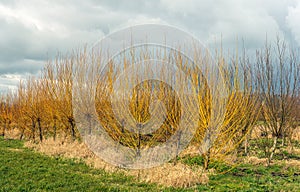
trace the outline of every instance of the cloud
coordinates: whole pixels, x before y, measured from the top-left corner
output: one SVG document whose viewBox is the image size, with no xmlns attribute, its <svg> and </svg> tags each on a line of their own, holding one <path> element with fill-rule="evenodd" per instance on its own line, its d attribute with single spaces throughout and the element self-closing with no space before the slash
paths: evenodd
<svg viewBox="0 0 300 192">
<path fill-rule="evenodd" d="M 149 1 L 131 0 L 125 1 L 109 0 L 95 1 L 97 0 L 52 1 L 48 0 L 42 1 L 35 0 L 21 1 L 0 1 L 0 74 L 23 74 L 28 73 L 37 74 L 47 59 L 52 58 L 59 52 L 66 53 L 86 45 L 91 46 L 105 35 L 126 26 L 143 23 L 166 23 L 183 29 L 191 33 L 209 46 L 219 42 L 221 35 L 225 48 L 234 48 L 236 37 L 243 38 L 247 48 L 255 50 L 263 45 L 266 35 L 272 40 L 278 35 L 283 37 L 290 42 L 296 41 L 300 46 L 300 2 L 296 0 L 225 0 L 155 0 Z M 1 78 L 0 83 L 5 80 Z"/>
<path fill-rule="evenodd" d="M 298 0 L 264 0 L 266 1 L 256 0 L 251 1 L 243 0 L 215 0 L 211 1 L 203 0 L 190 0 L 186 1 L 178 0 L 169 0 L 151 1 L 147 3 L 144 1 L 128 1 L 121 3 L 113 1 L 106 0 L 101 3 L 106 9 L 119 14 L 124 18 L 127 18 L 127 23 L 130 22 L 136 23 L 137 19 L 143 21 L 142 17 L 146 22 L 152 19 L 160 23 L 167 23 L 181 28 L 192 33 L 201 40 L 204 44 L 214 44 L 216 38 L 218 42 L 222 35 L 223 45 L 232 48 L 235 46 L 235 41 L 237 37 L 242 38 L 249 49 L 256 49 L 262 46 L 265 41 L 266 35 L 271 41 L 277 36 L 284 38 L 288 41 L 293 41 L 294 38 L 286 22 L 285 18 L 288 13 L 289 6 L 294 6 Z"/>
<path fill-rule="evenodd" d="M 18 86 L 21 79 L 25 79 L 25 76 L 23 75 L 14 74 L 10 74 L 8 75 L 0 75 L 0 94 L 2 93 L 13 92 L 17 90 L 17 86 Z"/>
<path fill-rule="evenodd" d="M 293 35 L 299 46 L 300 44 L 300 11 L 300 2 L 297 2 L 299 3 L 295 6 L 289 6 L 288 9 L 288 16 L 287 14 L 286 19 L 289 29 L 290 27 L 291 32 Z"/>
</svg>

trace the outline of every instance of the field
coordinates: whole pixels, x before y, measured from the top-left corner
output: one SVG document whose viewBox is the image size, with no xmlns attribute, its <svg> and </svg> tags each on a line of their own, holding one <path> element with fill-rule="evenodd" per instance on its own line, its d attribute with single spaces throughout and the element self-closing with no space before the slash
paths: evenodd
<svg viewBox="0 0 300 192">
<path fill-rule="evenodd" d="M 300 191 L 300 60 L 293 54 L 299 51 L 286 47 L 285 42 L 279 39 L 273 44 L 266 43 L 265 47 L 257 52 L 255 61 L 249 60 L 247 55 L 234 54 L 225 56 L 222 49 L 216 49 L 216 71 L 210 71 L 209 57 L 205 57 L 206 51 L 199 49 L 192 50 L 197 59 L 192 63 L 180 52 L 171 51 L 165 55 L 167 48 L 153 49 L 142 47 L 138 52 L 133 50 L 107 63 L 99 52 L 88 53 L 86 49 L 48 61 L 39 78 L 31 77 L 21 82 L 16 93 L 8 93 L 0 97 L 0 186 L 2 191 L 231 191 Z M 151 60 L 154 57 L 164 58 L 162 63 L 172 61 L 174 68 L 164 64 L 159 67 L 146 64 L 140 65 L 140 61 Z"/>
<path fill-rule="evenodd" d="M 205 184 L 196 184 L 186 188 L 176 187 L 168 187 L 149 182 L 141 181 L 141 178 L 134 176 L 130 176 L 126 170 L 112 171 L 96 168 L 85 161 L 88 157 L 78 158 L 70 158 L 71 155 L 67 153 L 63 154 L 58 148 L 48 150 L 48 156 L 44 150 L 43 153 L 32 149 L 33 145 L 38 149 L 38 144 L 30 144 L 31 148 L 25 147 L 23 141 L 0 138 L 0 191 L 231 191 L 300 191 L 300 154 L 289 154 L 289 159 L 288 161 L 279 155 L 277 155 L 273 164 L 269 166 L 265 166 L 258 158 L 248 158 L 248 162 L 239 163 L 234 165 L 230 165 L 223 162 L 211 162 L 209 169 L 209 181 Z M 202 164 L 203 159 L 199 156 L 187 155 L 178 159 L 179 163 L 185 164 L 190 167 L 196 167 Z M 299 151 L 300 145 L 298 141 L 295 145 Z M 60 153 L 53 153 L 54 150 Z"/>
</svg>

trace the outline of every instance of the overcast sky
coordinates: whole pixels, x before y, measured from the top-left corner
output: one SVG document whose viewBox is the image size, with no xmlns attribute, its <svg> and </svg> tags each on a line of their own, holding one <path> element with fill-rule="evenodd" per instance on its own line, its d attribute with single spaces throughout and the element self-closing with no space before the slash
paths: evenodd
<svg viewBox="0 0 300 192">
<path fill-rule="evenodd" d="M 244 40 L 247 49 L 256 49 L 262 46 L 267 33 L 269 40 L 279 35 L 295 46 L 300 46 L 300 0 L 146 0 L 98 0 L 71 0 L 67 1 L 33 0 L 20 1 L 8 0 L 0 0 L 0 92 L 13 88 L 17 85 L 20 79 L 30 74 L 38 74 L 47 58 L 52 58 L 59 52 L 66 53 L 78 48 L 82 48 L 85 44 L 89 46 L 111 32 L 132 25 L 146 23 L 164 23 L 178 27 L 191 33 L 201 40 L 205 44 L 210 45 L 222 36 L 224 47 L 234 47 L 237 37 Z"/>
</svg>

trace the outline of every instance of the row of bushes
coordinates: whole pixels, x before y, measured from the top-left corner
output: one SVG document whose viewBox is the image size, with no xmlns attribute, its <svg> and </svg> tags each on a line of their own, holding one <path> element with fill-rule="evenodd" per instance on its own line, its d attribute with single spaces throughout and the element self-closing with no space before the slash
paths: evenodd
<svg viewBox="0 0 300 192">
<path fill-rule="evenodd" d="M 132 63 L 138 60 L 149 59 L 150 51 L 145 57 L 145 53 L 136 54 L 134 59 L 125 55 L 120 59 L 122 64 L 112 61 L 104 67 L 99 55 L 83 50 L 64 57 L 60 56 L 53 60 L 48 61 L 40 77 L 31 77 L 24 81 L 20 82 L 17 92 L 9 93 L 1 97 L 0 111 L 1 135 L 5 135 L 6 130 L 15 129 L 20 130 L 20 139 L 27 139 L 42 142 L 44 138 L 51 137 L 55 140 L 58 136 L 75 140 L 80 138 L 73 112 L 73 92 L 74 77 L 81 77 L 83 83 L 87 81 L 93 81 L 94 85 L 89 89 L 95 88 L 95 106 L 99 121 L 111 138 L 123 145 L 138 151 L 142 148 L 157 145 L 169 139 L 174 133 L 180 129 L 180 121 L 184 114 L 183 109 L 196 114 L 198 118 L 192 120 L 197 126 L 193 141 L 195 145 L 201 146 L 199 150 L 205 159 L 205 167 L 207 169 L 211 156 L 221 156 L 243 147 L 247 154 L 249 134 L 254 126 L 259 127 L 265 135 L 271 137 L 273 142 L 268 147 L 267 156 L 270 162 L 278 145 L 278 139 L 288 139 L 299 124 L 300 120 L 300 62 L 297 50 L 287 48 L 285 43 L 278 39 L 275 44 L 266 44 L 264 48 L 256 52 L 256 57 L 253 61 L 244 54 L 240 58 L 237 54 L 225 57 L 221 51 L 216 51 L 214 58 L 219 67 L 223 85 L 209 83 L 205 76 L 206 72 L 201 70 L 186 62 L 180 53 L 172 52 L 164 60 L 170 61 L 191 80 L 192 85 L 182 85 L 181 90 L 188 92 L 185 102 L 181 100 L 178 92 L 170 85 L 162 81 L 153 80 L 143 81 L 131 88 L 131 84 L 135 84 L 136 79 L 130 77 L 126 78 L 122 85 L 125 91 L 130 89 L 131 93 L 117 93 L 113 88 L 114 84 L 119 76 L 129 67 L 138 67 Z M 152 118 L 156 118 L 153 122 L 160 122 L 159 128 L 150 133 L 144 134 L 138 131 Z M 223 86 L 216 89 L 223 89 L 226 93 L 223 97 L 214 102 L 211 86 Z M 91 62 L 100 76 L 83 75 L 82 70 L 91 68 Z M 183 82 L 180 74 L 174 73 L 174 84 Z M 122 118 L 117 118 L 113 102 L 120 102 L 117 106 Z M 210 61 L 204 59 L 196 61 L 198 66 L 206 65 Z M 143 73 L 147 73 L 152 70 L 148 65 L 142 69 Z M 165 71 L 156 71 L 163 80 Z M 126 97 L 126 106 L 122 108 L 123 97 Z M 160 100 L 160 104 L 153 105 L 154 100 Z M 213 118 L 220 123 L 210 123 Z M 204 53 L 194 51 L 198 55 L 203 55 Z M 119 101 L 113 101 L 113 98 L 120 98 Z M 85 97 L 94 97 L 87 93 Z M 219 112 L 221 113 L 220 117 L 215 115 Z M 159 119 L 162 114 L 165 119 Z"/>
</svg>

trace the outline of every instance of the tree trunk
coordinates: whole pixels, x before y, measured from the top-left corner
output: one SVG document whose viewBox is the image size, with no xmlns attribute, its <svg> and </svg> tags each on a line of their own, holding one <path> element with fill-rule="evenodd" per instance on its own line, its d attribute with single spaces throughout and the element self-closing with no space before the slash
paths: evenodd
<svg viewBox="0 0 300 192">
<path fill-rule="evenodd" d="M 244 143 L 244 153 L 247 157 L 248 155 L 248 137 L 246 136 Z"/>
<path fill-rule="evenodd" d="M 142 127 L 143 126 L 139 123 L 137 124 L 138 132 L 138 137 L 137 152 L 137 156 L 140 157 L 141 153 L 140 155 L 141 141 L 141 136 L 140 131 Z"/>
<path fill-rule="evenodd" d="M 176 149 L 176 155 L 174 164 L 177 164 L 177 160 L 179 155 L 179 149 L 181 144 L 180 140 L 181 142 L 181 139 L 182 131 L 179 131 L 178 136 L 177 144 Z"/>
<path fill-rule="evenodd" d="M 274 155 L 275 151 L 277 147 L 277 144 L 278 138 L 276 135 L 274 138 L 272 147 L 270 149 L 270 154 L 268 158 L 268 162 L 267 162 L 268 164 L 269 166 Z"/>
<path fill-rule="evenodd" d="M 57 132 L 56 134 L 57 130 L 56 123 L 56 119 L 54 119 L 53 132 L 53 139 L 55 142 L 56 138 L 56 136 Z"/>
<path fill-rule="evenodd" d="M 39 133 L 39 138 L 41 143 L 43 140 L 43 136 L 41 124 L 41 119 L 39 118 L 37 118 Z"/>
<path fill-rule="evenodd" d="M 24 135 L 25 129 L 26 128 L 23 128 L 20 135 L 19 140 L 22 140 Z"/>
<path fill-rule="evenodd" d="M 281 147 L 283 147 L 285 142 L 285 135 L 283 135 L 281 145 Z"/>
<path fill-rule="evenodd" d="M 1 136 L 5 137 L 3 136 L 5 136 L 6 125 L 6 121 L 3 127 L 2 132 L 0 135 Z"/>
<path fill-rule="evenodd" d="M 35 140 L 35 122 L 33 118 L 32 120 L 32 128 L 31 133 L 32 135 L 31 136 L 34 142 Z"/>
<path fill-rule="evenodd" d="M 203 155 L 204 160 L 203 169 L 206 170 L 208 169 L 210 162 L 210 149 L 208 149 L 208 151 L 204 154 Z"/>
<path fill-rule="evenodd" d="M 75 141 L 76 137 L 75 130 L 75 124 L 73 118 L 69 118 L 69 121 L 71 129 L 72 140 Z"/>
<path fill-rule="evenodd" d="M 75 141 L 76 137 L 75 131 L 75 127 L 73 123 L 71 124 L 71 128 L 72 140 Z"/>
<path fill-rule="evenodd" d="M 88 119 L 88 134 L 91 135 L 92 133 L 92 127 L 91 118 L 91 114 L 86 114 L 86 118 Z"/>
</svg>

